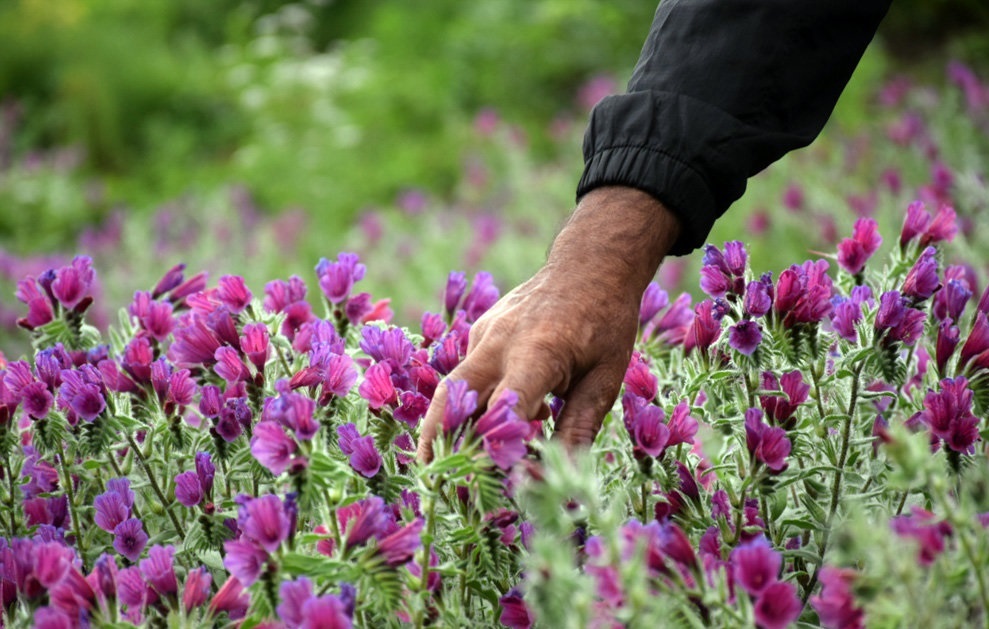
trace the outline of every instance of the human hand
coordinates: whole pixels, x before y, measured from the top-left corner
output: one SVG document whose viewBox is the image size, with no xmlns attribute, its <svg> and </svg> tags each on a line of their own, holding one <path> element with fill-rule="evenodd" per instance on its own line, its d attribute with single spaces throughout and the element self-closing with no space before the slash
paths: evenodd
<svg viewBox="0 0 989 629">
<path fill-rule="evenodd" d="M 478 393 L 479 409 L 508 389 L 518 394 L 517 413 L 531 419 L 545 419 L 549 413 L 544 397 L 551 392 L 566 402 L 556 422 L 556 435 L 569 449 L 591 445 L 604 417 L 618 395 L 635 339 L 642 293 L 679 234 L 679 225 L 672 213 L 650 195 L 631 188 L 605 187 L 587 193 L 554 243 L 546 264 L 533 277 L 507 294 L 472 326 L 466 358 L 438 388 L 423 421 L 417 456 L 423 462 L 432 458 L 432 444 L 441 424 L 447 396 L 445 382 L 463 380 Z"/>
</svg>

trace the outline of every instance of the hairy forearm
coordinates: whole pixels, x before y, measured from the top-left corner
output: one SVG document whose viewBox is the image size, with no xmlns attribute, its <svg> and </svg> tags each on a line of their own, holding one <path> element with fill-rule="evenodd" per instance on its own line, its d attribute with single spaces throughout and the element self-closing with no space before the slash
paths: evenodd
<svg viewBox="0 0 989 629">
<path fill-rule="evenodd" d="M 583 197 L 571 217 L 554 242 L 546 265 L 548 269 L 560 270 L 585 281 L 602 283 L 623 294 L 638 298 L 654 275 L 662 260 L 679 237 L 680 225 L 674 214 L 649 194 L 627 187 L 602 187 L 592 191 Z"/>
</svg>

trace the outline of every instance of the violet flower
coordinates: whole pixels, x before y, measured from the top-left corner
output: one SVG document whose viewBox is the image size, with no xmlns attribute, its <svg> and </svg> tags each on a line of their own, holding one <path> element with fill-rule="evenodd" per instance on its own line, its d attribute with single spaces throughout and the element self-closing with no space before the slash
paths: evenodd
<svg viewBox="0 0 989 629">
<path fill-rule="evenodd" d="M 282 474 L 289 466 L 298 447 L 295 441 L 289 437 L 281 426 L 273 421 L 261 421 L 254 428 L 250 445 L 252 454 L 258 462 L 276 476 Z"/>
<path fill-rule="evenodd" d="M 452 434 L 477 410 L 477 393 L 469 389 L 468 383 L 463 380 L 445 381 L 446 401 L 443 412 L 442 425 L 443 433 Z"/>
<path fill-rule="evenodd" d="M 757 462 L 764 464 L 773 473 L 780 473 L 786 469 L 788 465 L 786 458 L 791 452 L 791 443 L 784 429 L 777 427 L 771 427 L 763 423 L 762 419 L 763 411 L 751 407 L 745 414 L 746 446 Z"/>
<path fill-rule="evenodd" d="M 911 299 L 916 303 L 928 299 L 940 286 L 940 280 L 938 274 L 938 265 L 935 257 L 936 251 L 934 247 L 927 247 L 907 274 L 901 289 L 903 295 Z"/>
<path fill-rule="evenodd" d="M 203 606 L 209 598 L 211 590 L 212 575 L 204 565 L 191 570 L 188 574 L 185 581 L 182 597 L 182 605 L 187 614 L 194 609 Z"/>
<path fill-rule="evenodd" d="M 445 309 L 448 317 L 452 317 L 458 306 L 463 296 L 467 286 L 466 275 L 462 272 L 458 272 L 454 271 L 449 274 L 444 292 L 443 299 Z"/>
<path fill-rule="evenodd" d="M 371 409 L 378 410 L 387 405 L 391 405 L 397 402 L 397 392 L 391 379 L 392 369 L 388 361 L 372 364 L 365 372 L 365 378 L 358 388 L 359 395 L 367 400 Z"/>
<path fill-rule="evenodd" d="M 312 581 L 305 577 L 300 577 L 294 581 L 283 581 L 279 588 L 279 598 L 281 602 L 276 609 L 278 617 L 291 627 L 301 626 L 305 620 L 302 609 L 306 601 L 312 597 L 313 591 Z"/>
<path fill-rule="evenodd" d="M 947 364 L 951 357 L 954 353 L 959 341 L 960 332 L 958 327 L 949 318 L 942 321 L 939 326 L 936 344 L 936 362 L 939 375 L 944 375 Z"/>
<path fill-rule="evenodd" d="M 761 279 L 752 281 L 746 286 L 745 293 L 743 300 L 743 311 L 748 315 L 752 317 L 760 317 L 765 315 L 771 309 L 773 285 L 769 274 L 765 274 Z"/>
<path fill-rule="evenodd" d="M 52 303 L 39 289 L 36 280 L 30 276 L 18 281 L 15 297 L 28 307 L 28 315 L 17 320 L 18 325 L 27 329 L 32 330 L 50 323 L 54 318 Z"/>
<path fill-rule="evenodd" d="M 933 436 L 941 440 L 950 448 L 956 452 L 968 454 L 974 453 L 974 443 L 980 438 L 978 428 L 980 421 L 972 412 L 972 405 L 974 393 L 968 386 L 968 380 L 964 377 L 943 379 L 940 383 L 940 392 L 928 391 L 923 401 L 924 409 L 921 413 L 921 418 L 930 429 Z"/>
<path fill-rule="evenodd" d="M 378 542 L 378 554 L 383 557 L 386 565 L 394 567 L 403 565 L 412 560 L 416 551 L 422 546 L 421 533 L 425 523 L 424 518 L 417 518 L 411 523 L 406 525 L 383 537 Z"/>
<path fill-rule="evenodd" d="M 224 555 L 223 564 L 233 578 L 246 587 L 250 587 L 259 577 L 268 560 L 268 553 L 257 545 L 244 539 L 236 539 L 224 541 Z"/>
<path fill-rule="evenodd" d="M 777 581 L 782 564 L 782 556 L 774 550 L 767 539 L 763 536 L 759 536 L 734 548 L 730 557 L 735 581 L 749 594 L 755 596 L 764 591 L 768 586 Z"/>
<path fill-rule="evenodd" d="M 843 239 L 838 245 L 838 266 L 852 275 L 857 275 L 861 272 L 869 258 L 877 251 L 882 242 L 882 237 L 878 234 L 876 221 L 871 218 L 858 218 L 854 225 L 852 238 Z"/>
<path fill-rule="evenodd" d="M 118 523 L 113 530 L 114 537 L 113 546 L 115 550 L 130 561 L 136 563 L 150 538 L 144 530 L 142 522 L 134 517 Z"/>
<path fill-rule="evenodd" d="M 930 566 L 945 549 L 945 539 L 953 534 L 953 530 L 950 524 L 945 520 L 938 521 L 934 514 L 919 507 L 913 506 L 910 514 L 897 516 L 891 519 L 890 524 L 893 531 L 899 536 L 912 538 L 918 543 L 918 561 L 923 566 Z"/>
<path fill-rule="evenodd" d="M 524 457 L 527 451 L 525 443 L 531 432 L 528 422 L 520 418 L 512 409 L 518 404 L 518 396 L 506 388 L 495 402 L 489 404 L 488 410 L 479 418 L 475 426 L 476 432 L 481 438 L 483 447 L 497 467 L 503 470 L 507 470 Z"/>
<path fill-rule="evenodd" d="M 743 320 L 729 328 L 729 346 L 744 355 L 751 356 L 762 342 L 762 334 L 761 327 L 755 322 L 751 320 Z"/>
<path fill-rule="evenodd" d="M 393 327 L 387 329 L 374 326 L 366 326 L 361 329 L 361 335 L 360 348 L 376 362 L 388 362 L 392 370 L 396 372 L 403 369 L 411 357 L 413 349 L 412 344 L 405 335 L 401 328 Z"/>
<path fill-rule="evenodd" d="M 660 311 L 669 305 L 669 295 L 655 282 L 650 282 L 644 292 L 640 304 L 639 325 L 642 330 L 648 323 L 653 320 Z"/>
<path fill-rule="evenodd" d="M 59 269 L 55 271 L 55 277 L 51 284 L 51 293 L 66 310 L 73 310 L 85 299 L 90 297 L 91 289 L 95 279 L 95 272 L 92 267 L 92 259 L 87 256 L 76 256 L 70 265 Z"/>
<path fill-rule="evenodd" d="M 530 629 L 534 623 L 534 619 L 525 602 L 524 602 L 521 590 L 517 588 L 511 588 L 504 596 L 499 599 L 499 603 L 502 607 L 502 611 L 499 617 L 499 622 L 503 625 L 512 629 Z"/>
<path fill-rule="evenodd" d="M 242 537 L 270 553 L 275 552 L 281 544 L 290 534 L 291 525 L 285 505 L 279 497 L 272 494 L 267 494 L 257 498 L 251 499 L 243 506 L 242 517 L 238 518 L 242 533 Z"/>
<path fill-rule="evenodd" d="M 177 501 L 181 504 L 187 507 L 195 507 L 203 500 L 204 494 L 203 490 L 199 477 L 196 472 L 188 471 L 179 474 L 174 478 L 175 486 L 175 496 Z"/>
<path fill-rule="evenodd" d="M 767 586 L 757 598 L 754 605 L 754 614 L 757 625 L 763 629 L 785 629 L 798 619 L 803 609 L 803 605 L 797 593 L 796 587 L 793 583 L 785 582 L 776 582 Z"/>
<path fill-rule="evenodd" d="M 322 257 L 316 267 L 316 272 L 319 278 L 319 285 L 326 299 L 335 305 L 344 301 L 349 297 L 355 283 L 363 279 L 366 269 L 365 265 L 360 263 L 357 254 L 351 253 L 339 253 L 337 262 L 331 262 Z"/>
<path fill-rule="evenodd" d="M 633 354 L 623 380 L 627 391 L 631 392 L 647 401 L 651 401 L 655 398 L 658 391 L 658 382 L 656 376 L 652 374 L 648 363 L 639 352 L 633 352 Z"/>
<path fill-rule="evenodd" d="M 141 574 L 147 583 L 156 591 L 159 596 L 165 597 L 175 595 L 178 591 L 178 584 L 174 570 L 173 561 L 175 550 L 171 545 L 163 547 L 155 545 L 148 551 L 148 558 L 140 561 L 139 566 Z"/>
<path fill-rule="evenodd" d="M 864 629 L 864 610 L 857 605 L 851 588 L 856 576 L 855 571 L 848 569 L 840 569 L 825 565 L 820 571 L 819 579 L 822 585 L 820 592 L 810 598 L 810 604 L 817 612 L 822 625 L 826 627 L 837 629 Z"/>
<path fill-rule="evenodd" d="M 709 299 L 696 304 L 694 311 L 695 315 L 684 337 L 683 342 L 684 351 L 688 356 L 694 348 L 698 348 L 702 353 L 706 353 L 708 348 L 721 336 L 721 319 L 716 313 L 716 305 Z"/>
<path fill-rule="evenodd" d="M 482 271 L 476 274 L 469 290 L 463 301 L 463 307 L 469 323 L 473 323 L 499 300 L 500 294 L 490 274 Z"/>
</svg>

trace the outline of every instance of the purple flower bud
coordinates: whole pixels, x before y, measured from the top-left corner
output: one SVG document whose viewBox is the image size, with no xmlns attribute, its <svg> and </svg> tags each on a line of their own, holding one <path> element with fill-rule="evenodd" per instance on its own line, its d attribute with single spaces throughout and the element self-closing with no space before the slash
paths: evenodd
<svg viewBox="0 0 989 629">
<path fill-rule="evenodd" d="M 477 409 L 477 393 L 469 389 L 468 383 L 462 380 L 446 382 L 446 403 L 444 407 L 442 426 L 444 433 L 453 434 Z"/>
<path fill-rule="evenodd" d="M 394 405 L 397 401 L 397 392 L 391 378 L 392 368 L 388 362 L 381 362 L 370 366 L 365 373 L 365 379 L 358 388 L 359 395 L 367 400 L 371 409 L 377 410 L 387 405 Z"/>
<path fill-rule="evenodd" d="M 476 432 L 481 436 L 484 449 L 495 464 L 502 470 L 507 470 L 524 457 L 527 450 L 525 443 L 530 434 L 530 427 L 527 421 L 523 420 L 512 410 L 518 403 L 518 397 L 514 392 L 505 389 L 497 400 L 489 404 L 488 410 L 479 418 L 475 426 Z"/>
<path fill-rule="evenodd" d="M 945 319 L 939 326 L 938 334 L 936 344 L 936 362 L 939 374 L 944 374 L 947 363 L 953 354 L 959 342 L 959 328 L 953 324 L 951 319 Z"/>
<path fill-rule="evenodd" d="M 640 313 L 639 320 L 641 328 L 653 319 L 661 310 L 669 305 L 669 297 L 666 291 L 660 288 L 659 284 L 655 282 L 650 282 L 644 292 L 642 298 L 640 305 Z"/>
<path fill-rule="evenodd" d="M 931 244 L 944 241 L 950 242 L 957 233 L 958 229 L 955 210 L 947 205 L 942 205 L 928 225 L 919 240 L 920 247 L 926 247 Z"/>
<path fill-rule="evenodd" d="M 876 330 L 881 332 L 898 326 L 902 321 L 905 315 L 906 307 L 898 291 L 889 291 L 880 296 L 880 303 L 878 311 L 876 315 L 874 326 Z"/>
<path fill-rule="evenodd" d="M 209 418 L 215 418 L 219 416 L 223 402 L 221 389 L 214 385 L 205 385 L 201 391 L 201 395 L 199 409 L 203 416 Z"/>
<path fill-rule="evenodd" d="M 773 284 L 760 280 L 754 280 L 747 285 L 743 302 L 743 308 L 745 313 L 753 317 L 760 317 L 766 314 L 770 309 L 772 305 L 772 299 L 770 293 Z"/>
<path fill-rule="evenodd" d="M 414 429 L 425 414 L 431 401 L 425 396 L 413 391 L 403 391 L 399 397 L 400 404 L 394 411 L 393 415 L 395 419 L 408 425 L 410 429 Z"/>
<path fill-rule="evenodd" d="M 196 472 L 201 486 L 206 495 L 210 495 L 212 491 L 213 487 L 215 472 L 215 467 L 208 452 L 201 451 L 196 453 L 195 458 L 195 462 Z"/>
<path fill-rule="evenodd" d="M 227 275 L 220 277 L 215 295 L 218 300 L 229 309 L 231 313 L 238 314 L 244 310 L 249 306 L 253 296 L 250 290 L 247 288 L 243 277 Z"/>
<path fill-rule="evenodd" d="M 689 404 L 684 400 L 679 403 L 674 409 L 667 424 L 669 432 L 669 438 L 665 447 L 672 447 L 683 443 L 692 444 L 699 427 L 697 420 L 689 415 L 690 409 Z"/>
<path fill-rule="evenodd" d="M 790 454 L 791 444 L 784 429 L 777 427 L 770 427 L 762 422 L 762 411 L 753 408 L 746 411 L 745 429 L 746 433 L 746 444 L 749 451 L 755 458 L 755 460 L 764 464 L 774 473 L 779 473 L 785 470 L 788 464 L 785 459 Z"/>
<path fill-rule="evenodd" d="M 361 349 L 376 362 L 388 362 L 394 372 L 400 370 L 408 363 L 413 351 L 413 346 L 400 328 L 393 327 L 387 329 L 371 326 L 366 326 L 361 330 L 362 338 L 360 345 Z"/>
<path fill-rule="evenodd" d="M 921 418 L 929 427 L 933 436 L 941 440 L 954 451 L 961 453 L 973 453 L 974 444 L 979 438 L 978 426 L 980 420 L 972 414 L 973 391 L 968 387 L 968 381 L 964 376 L 952 379 L 945 379 L 940 382 L 941 390 L 936 393 L 930 390 L 923 400 L 924 410 L 921 414 Z"/>
<path fill-rule="evenodd" d="M 240 339 L 240 348 L 259 372 L 263 372 L 265 364 L 268 358 L 269 350 L 269 332 L 267 326 L 262 323 L 251 323 L 243 327 L 243 335 Z"/>
<path fill-rule="evenodd" d="M 94 522 L 103 530 L 109 532 L 113 532 L 116 526 L 130 517 L 131 511 L 131 507 L 126 502 L 125 498 L 115 491 L 108 491 L 97 496 L 94 502 L 95 511 Z"/>
<path fill-rule="evenodd" d="M 327 362 L 322 383 L 322 394 L 320 404 L 328 403 L 332 396 L 344 397 L 348 395 L 359 375 L 353 360 L 347 354 L 333 354 Z"/>
<path fill-rule="evenodd" d="M 205 365 L 211 365 L 215 362 L 214 355 L 216 351 L 220 346 L 220 342 L 207 325 L 205 318 L 200 315 L 192 314 L 181 320 L 173 332 L 174 339 L 168 351 L 168 357 L 178 368 L 193 368 Z"/>
<path fill-rule="evenodd" d="M 662 409 L 652 404 L 645 404 L 635 410 L 631 428 L 631 435 L 635 446 L 650 456 L 657 457 L 663 452 L 670 438 L 670 432 L 665 422 L 665 415 Z"/>
<path fill-rule="evenodd" d="M 188 574 L 185 581 L 182 598 L 182 604 L 184 609 L 187 613 L 198 607 L 203 606 L 209 598 L 211 587 L 212 575 L 204 565 L 191 570 Z"/>
<path fill-rule="evenodd" d="M 811 605 L 817 612 L 823 626 L 853 629 L 864 627 L 864 610 L 857 606 L 851 587 L 856 575 L 855 571 L 848 569 L 841 569 L 825 566 L 820 570 L 820 581 L 822 585 L 820 593 L 810 598 Z"/>
<path fill-rule="evenodd" d="M 359 437 L 351 441 L 349 445 L 352 451 L 350 455 L 350 464 L 353 469 L 367 478 L 370 478 L 376 475 L 380 469 L 382 464 L 382 458 L 375 445 L 373 437 L 369 435 L 364 437 Z"/>
<path fill-rule="evenodd" d="M 902 289 L 902 294 L 916 301 L 922 301 L 931 296 L 940 286 L 940 281 L 938 275 L 938 266 L 935 258 L 936 250 L 932 247 L 927 247 L 907 274 Z"/>
<path fill-rule="evenodd" d="M 523 599 L 521 591 L 517 588 L 513 588 L 498 600 L 502 610 L 499 620 L 500 623 L 511 629 L 530 629 L 534 622 L 534 618 Z"/>
<path fill-rule="evenodd" d="M 185 264 L 178 264 L 167 271 L 155 286 L 150 296 L 155 299 L 167 293 L 181 284 L 184 277 Z"/>
<path fill-rule="evenodd" d="M 882 237 L 878 234 L 876 220 L 869 218 L 859 218 L 855 223 L 852 237 L 842 240 L 838 246 L 838 263 L 840 268 L 853 275 L 860 273 L 868 259 L 877 251 L 882 242 Z"/>
<path fill-rule="evenodd" d="M 175 478 L 175 496 L 177 501 L 181 504 L 187 507 L 193 507 L 199 504 L 203 498 L 203 489 L 198 476 L 195 472 L 189 471 L 178 474 Z"/>
<path fill-rule="evenodd" d="M 145 580 L 160 596 L 165 597 L 178 593 L 178 584 L 174 570 L 173 559 L 175 551 L 174 547 L 170 545 L 165 547 L 159 546 L 154 546 L 149 550 L 148 557 L 139 563 L 140 571 Z"/>
<path fill-rule="evenodd" d="M 735 277 L 743 277 L 747 261 L 747 254 L 744 245 L 741 241 L 730 241 L 725 243 L 724 254 L 724 260 L 727 268 L 731 275 Z"/>
<path fill-rule="evenodd" d="M 918 544 L 918 559 L 921 566 L 930 566 L 945 549 L 945 538 L 951 535 L 953 531 L 951 526 L 946 520 L 938 521 L 934 514 L 914 505 L 911 513 L 895 517 L 890 522 L 891 528 L 899 536 L 913 538 Z"/>
<path fill-rule="evenodd" d="M 642 398 L 647 401 L 652 401 L 655 397 L 658 391 L 658 382 L 656 377 L 651 372 L 648 364 L 638 352 L 634 352 L 631 360 L 625 374 L 624 380 L 627 390 Z"/>
<path fill-rule="evenodd" d="M 17 285 L 16 295 L 17 299 L 28 306 L 28 312 L 27 316 L 18 320 L 18 325 L 30 330 L 44 325 L 54 320 L 54 314 L 51 302 L 39 289 L 36 281 L 31 276 L 19 281 Z"/>
<path fill-rule="evenodd" d="M 267 283 L 265 287 L 265 297 L 263 301 L 263 308 L 270 313 L 281 313 L 290 305 L 305 300 L 307 291 L 304 281 L 294 274 L 288 281 L 276 280 Z"/>
<path fill-rule="evenodd" d="M 22 388 L 21 393 L 23 407 L 30 417 L 37 419 L 42 419 L 46 417 L 51 409 L 54 402 L 54 398 L 46 385 L 42 382 L 34 382 Z"/>
<path fill-rule="evenodd" d="M 369 497 L 336 510 L 341 529 L 345 531 L 344 544 L 347 549 L 365 544 L 372 537 L 378 539 L 386 535 L 388 530 L 394 525 L 394 518 L 382 499 L 376 496 Z"/>
<path fill-rule="evenodd" d="M 251 441 L 251 452 L 256 460 L 273 474 L 277 476 L 283 473 L 289 466 L 297 447 L 296 442 L 289 437 L 280 425 L 272 421 L 261 421 L 254 429 Z"/>
<path fill-rule="evenodd" d="M 113 545 L 115 550 L 132 562 L 136 562 L 139 558 L 149 539 L 148 535 L 143 529 L 142 522 L 134 517 L 118 523 L 112 531 L 114 535 L 114 540 Z"/>
<path fill-rule="evenodd" d="M 346 611 L 346 604 L 339 598 L 330 594 L 317 597 L 312 597 L 303 604 L 302 611 L 303 617 L 307 619 L 319 619 L 320 626 L 345 628 L 352 626 L 352 618 Z M 306 623 L 303 627 L 309 626 L 310 621 Z"/>
<path fill-rule="evenodd" d="M 448 316 L 452 317 L 457 308 L 466 289 L 467 282 L 465 273 L 461 272 L 450 272 L 444 292 L 444 306 Z"/>
<path fill-rule="evenodd" d="M 936 318 L 940 321 L 951 319 L 955 321 L 959 320 L 967 303 L 973 294 L 964 280 L 948 279 L 939 291 L 934 294 L 933 311 Z"/>
<path fill-rule="evenodd" d="M 857 340 L 857 330 L 856 326 L 863 318 L 863 316 L 860 304 L 851 299 L 836 298 L 837 302 L 834 307 L 831 321 L 833 329 L 843 338 L 854 344 Z"/>
<path fill-rule="evenodd" d="M 748 542 L 739 545 L 732 552 L 730 558 L 736 583 L 740 584 L 745 591 L 752 595 L 758 595 L 770 585 L 777 582 L 779 573 L 782 563 L 782 556 L 775 551 L 764 537 L 760 536 Z"/>
<path fill-rule="evenodd" d="M 423 518 L 416 518 L 413 522 L 382 538 L 378 544 L 378 551 L 384 558 L 386 564 L 393 567 L 404 565 L 414 557 L 415 552 L 421 545 L 421 532 L 425 522 Z"/>
<path fill-rule="evenodd" d="M 762 341 L 762 334 L 760 325 L 750 320 L 743 320 L 729 328 L 729 345 L 734 349 L 745 355 L 749 356 L 753 354 Z"/>
<path fill-rule="evenodd" d="M 224 566 L 236 580 L 247 587 L 253 584 L 259 577 L 268 559 L 268 553 L 257 545 L 244 539 L 224 541 Z"/>
<path fill-rule="evenodd" d="M 302 626 L 305 620 L 302 610 L 304 603 L 312 597 L 313 590 L 311 581 L 303 576 L 294 581 L 284 581 L 279 588 L 279 597 L 281 601 L 276 610 L 279 618 L 284 621 L 290 626 Z"/>
<path fill-rule="evenodd" d="M 707 349 L 718 339 L 721 333 L 721 320 L 715 316 L 715 304 L 708 299 L 697 304 L 694 310 L 695 315 L 684 337 L 683 343 L 684 351 L 688 356 L 695 347 L 706 353 Z"/>
<path fill-rule="evenodd" d="M 464 299 L 463 307 L 469 323 L 473 323 L 499 300 L 500 294 L 490 274 L 482 271 L 475 275 L 470 290 Z"/>
<path fill-rule="evenodd" d="M 243 538 L 252 542 L 270 553 L 274 553 L 288 536 L 290 532 L 291 524 L 284 503 L 276 495 L 268 494 L 258 498 L 252 499 L 243 507 L 241 520 L 240 524 Z"/>
<path fill-rule="evenodd" d="M 425 312 L 421 319 L 421 329 L 424 339 L 423 346 L 428 346 L 441 337 L 446 332 L 446 325 L 441 315 L 436 313 Z"/>
</svg>

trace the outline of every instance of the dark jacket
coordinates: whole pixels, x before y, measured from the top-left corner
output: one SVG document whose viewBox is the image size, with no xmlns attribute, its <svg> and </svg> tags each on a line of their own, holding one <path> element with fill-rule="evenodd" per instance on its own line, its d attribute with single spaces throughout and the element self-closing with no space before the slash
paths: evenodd
<svg viewBox="0 0 989 629">
<path fill-rule="evenodd" d="M 789 151 L 807 145 L 818 135 L 890 4 L 890 0 L 666 0 L 660 5 L 625 95 L 608 97 L 594 109 L 584 140 L 585 170 L 578 187 L 578 198 L 599 185 L 626 185 L 650 193 L 679 216 L 683 231 L 671 254 L 684 254 L 704 244 L 713 224 L 745 190 L 746 180 Z"/>
</svg>

